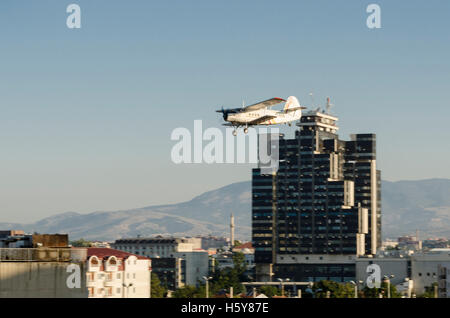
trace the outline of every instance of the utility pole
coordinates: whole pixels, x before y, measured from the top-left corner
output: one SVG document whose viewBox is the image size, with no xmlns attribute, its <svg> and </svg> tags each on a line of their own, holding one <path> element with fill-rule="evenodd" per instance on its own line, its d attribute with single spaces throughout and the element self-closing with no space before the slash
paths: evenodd
<svg viewBox="0 0 450 318">
<path fill-rule="evenodd" d="M 205 288 L 206 298 L 209 298 L 209 280 L 213 278 L 211 277 L 209 277 L 203 276 L 203 278 L 205 281 Z"/>
</svg>

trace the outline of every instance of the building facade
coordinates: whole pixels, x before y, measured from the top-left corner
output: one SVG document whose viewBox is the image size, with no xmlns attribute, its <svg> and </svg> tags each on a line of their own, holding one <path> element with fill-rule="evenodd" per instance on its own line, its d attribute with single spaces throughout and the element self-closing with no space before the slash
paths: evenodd
<svg viewBox="0 0 450 318">
<path fill-rule="evenodd" d="M 280 135 L 279 144 L 279 164 L 278 171 L 268 175 L 262 174 L 260 168 L 252 170 L 252 239 L 255 250 L 256 273 L 259 280 L 271 280 L 273 276 L 304 281 L 313 281 L 321 279 L 330 279 L 340 281 L 352 280 L 355 276 L 355 257 L 375 254 L 381 245 L 381 187 L 380 172 L 376 168 L 376 136 L 372 134 L 361 134 L 351 135 L 351 141 L 340 140 L 337 134 L 337 117 L 318 111 L 306 112 L 297 124 L 298 128 L 293 139 L 287 139 Z"/>
<path fill-rule="evenodd" d="M 450 298 L 450 267 L 439 265 L 438 268 L 438 278 L 439 298 Z"/>
<path fill-rule="evenodd" d="M 48 247 L 52 248 L 61 247 L 68 247 L 68 234 L 27 234 L 20 230 L 8 230 L 6 231 L 0 231 L 0 248 L 25 248 Z"/>
<path fill-rule="evenodd" d="M 108 248 L 87 248 L 88 258 L 87 256 L 86 286 L 89 294 L 89 298 L 150 298 L 151 268 L 151 261 L 149 258 L 128 253 Z"/>
<path fill-rule="evenodd" d="M 171 258 L 152 258 L 152 273 L 156 274 L 162 286 L 169 290 L 173 291 L 184 286 L 186 281 L 186 264 L 184 260 L 180 258 L 169 257 Z"/>
<path fill-rule="evenodd" d="M 450 249 L 445 248 L 445 249 L 436 248 L 431 250 L 424 253 L 417 253 L 411 256 L 412 268 L 411 278 L 414 282 L 414 292 L 418 295 L 425 293 L 426 288 L 430 288 L 434 284 L 439 282 L 439 268 L 450 268 Z"/>
<path fill-rule="evenodd" d="M 0 248 L 0 298 L 88 298 L 88 293 L 86 286 L 86 258 L 87 253 L 86 249 L 73 249 L 68 247 L 60 248 L 42 248 Z"/>
<path fill-rule="evenodd" d="M 112 245 L 111 243 L 112 248 L 128 252 L 133 254 L 146 256 L 152 258 L 160 257 L 164 258 L 169 257 L 174 257 L 176 253 L 189 252 L 201 247 L 201 240 L 197 238 L 184 238 L 162 237 L 141 238 L 128 238 L 116 240 Z"/>
<path fill-rule="evenodd" d="M 156 237 L 154 238 L 133 238 L 116 240 L 112 246 L 117 249 L 139 255 L 149 257 L 153 259 L 162 258 L 173 258 L 177 268 L 180 273 L 175 275 L 177 276 L 174 286 L 191 285 L 196 286 L 203 280 L 203 276 L 207 276 L 209 272 L 209 256 L 208 252 L 200 248 L 201 242 L 201 238 L 190 238 Z M 156 273 L 162 282 L 166 281 L 166 277 L 159 275 L 164 272 L 157 271 Z"/>
</svg>

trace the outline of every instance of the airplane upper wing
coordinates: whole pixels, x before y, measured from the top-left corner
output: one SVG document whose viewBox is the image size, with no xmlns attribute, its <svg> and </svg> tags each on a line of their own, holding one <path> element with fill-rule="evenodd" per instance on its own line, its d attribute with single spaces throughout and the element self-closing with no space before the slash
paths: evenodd
<svg viewBox="0 0 450 318">
<path fill-rule="evenodd" d="M 284 99 L 280 98 L 272 98 L 246 107 L 242 110 L 247 111 L 251 111 L 270 107 L 285 101 Z"/>
</svg>

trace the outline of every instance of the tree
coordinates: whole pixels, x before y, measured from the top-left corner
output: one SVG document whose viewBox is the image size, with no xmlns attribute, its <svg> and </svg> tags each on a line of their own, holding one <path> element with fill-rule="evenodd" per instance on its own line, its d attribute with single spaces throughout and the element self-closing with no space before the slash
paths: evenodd
<svg viewBox="0 0 450 318">
<path fill-rule="evenodd" d="M 281 295 L 281 290 L 278 288 L 274 286 L 263 286 L 259 288 L 259 292 L 262 293 L 268 297 L 272 297 L 276 295 L 279 296 Z"/>
<path fill-rule="evenodd" d="M 430 286 L 425 287 L 425 292 L 417 297 L 420 298 L 435 298 L 435 286 L 438 286 L 438 283 L 434 282 L 436 283 L 432 283 L 432 285 Z"/>
<path fill-rule="evenodd" d="M 327 280 L 323 280 L 314 284 L 312 289 L 314 293 L 315 298 L 326 298 L 328 291 L 331 298 L 354 298 L 354 286 L 348 283 L 340 283 L 333 281 Z"/>
<path fill-rule="evenodd" d="M 151 298 L 163 298 L 167 291 L 161 284 L 159 279 L 157 275 L 156 274 L 152 272 L 151 275 Z"/>
<path fill-rule="evenodd" d="M 388 283 L 383 281 L 380 286 L 380 288 L 369 288 L 366 286 L 362 291 L 362 296 L 365 298 L 379 298 L 380 293 L 384 297 L 382 298 L 386 298 L 388 297 L 387 288 Z M 390 292 L 391 298 L 400 298 L 401 294 L 397 291 L 396 287 L 391 282 L 390 285 Z"/>
<path fill-rule="evenodd" d="M 211 296 L 220 293 L 229 292 L 230 287 L 232 287 L 235 295 L 239 294 L 245 291 L 245 287 L 241 283 L 245 278 L 245 272 L 247 268 L 244 254 L 240 252 L 237 252 L 232 255 L 233 264 L 233 268 L 216 269 L 209 284 Z"/>
<path fill-rule="evenodd" d="M 245 259 L 245 255 L 241 252 L 236 252 L 234 253 L 233 253 L 232 257 L 234 268 L 239 276 L 243 275 L 247 268 L 247 265 Z"/>
<path fill-rule="evenodd" d="M 91 247 L 92 245 L 93 244 L 89 241 L 85 240 L 82 238 L 78 239 L 80 240 L 71 241 L 70 244 L 74 247 Z"/>
<path fill-rule="evenodd" d="M 205 298 L 206 296 L 206 290 L 204 285 L 201 285 L 198 287 L 188 285 L 186 286 L 178 289 L 173 293 L 173 297 L 176 298 Z"/>
<path fill-rule="evenodd" d="M 216 268 L 214 273 L 212 274 L 212 278 L 209 282 L 209 293 L 210 297 L 214 297 L 214 295 L 220 294 L 229 293 L 230 287 L 233 287 L 234 295 L 237 295 L 245 291 L 245 287 L 241 283 L 245 277 L 245 272 L 247 268 L 244 254 L 240 252 L 237 252 L 232 254 L 233 268 L 228 268 L 220 269 Z M 198 287 L 191 286 L 187 286 L 178 289 L 174 292 L 173 297 L 178 298 L 202 298 L 206 297 L 206 289 L 205 282 L 198 281 Z"/>
</svg>

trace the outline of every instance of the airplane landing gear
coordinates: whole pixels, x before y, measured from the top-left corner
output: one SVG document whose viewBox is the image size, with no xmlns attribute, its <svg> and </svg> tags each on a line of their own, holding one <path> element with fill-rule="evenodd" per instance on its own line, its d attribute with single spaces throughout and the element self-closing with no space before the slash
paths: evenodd
<svg viewBox="0 0 450 318">
<path fill-rule="evenodd" d="M 237 136 L 237 132 L 235 128 L 232 133 L 234 135 L 232 136 Z"/>
<path fill-rule="evenodd" d="M 292 125 L 293 124 L 289 122 L 288 124 L 290 128 Z"/>
<path fill-rule="evenodd" d="M 246 128 L 248 127 L 244 128 L 244 130 L 243 130 L 246 135 L 248 132 L 248 128 Z"/>
</svg>

